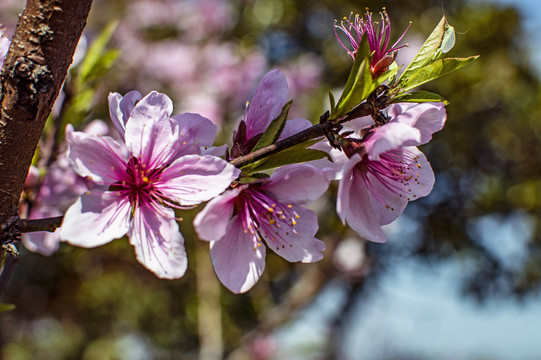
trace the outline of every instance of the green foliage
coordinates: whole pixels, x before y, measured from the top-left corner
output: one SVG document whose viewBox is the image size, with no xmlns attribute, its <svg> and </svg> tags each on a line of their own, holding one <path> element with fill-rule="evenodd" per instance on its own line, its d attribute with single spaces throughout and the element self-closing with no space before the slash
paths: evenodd
<svg viewBox="0 0 541 360">
<path fill-rule="evenodd" d="M 271 122 L 256 145 L 253 148 L 252 152 L 275 143 L 279 138 L 285 126 L 287 119 L 288 113 L 292 103 L 292 99 L 284 105 L 281 112 L 279 116 Z"/>
<path fill-rule="evenodd" d="M 448 24 L 444 16 L 425 42 L 421 49 L 410 64 L 405 70 L 396 83 L 392 84 L 392 87 L 398 89 L 399 95 L 405 92 L 460 68 L 477 59 L 480 56 L 473 56 L 466 58 L 444 58 L 444 55 L 452 49 L 455 43 L 455 35 L 454 28 Z"/>
<path fill-rule="evenodd" d="M 63 124 L 59 130 L 60 134 L 58 140 L 63 139 L 63 130 L 66 124 L 70 123 L 76 126 L 82 123 L 87 118 L 94 101 L 95 95 L 99 85 L 104 76 L 111 70 L 120 53 L 117 49 L 109 49 L 107 48 L 113 34 L 118 24 L 116 20 L 106 26 L 105 28 L 89 47 L 82 62 L 73 69 L 70 73 L 72 77 L 65 87 L 67 106 L 63 115 Z"/>
<path fill-rule="evenodd" d="M 333 107 L 330 115 L 329 120 L 337 119 L 346 114 L 352 110 L 361 103 L 380 85 L 398 72 L 398 68 L 394 68 L 387 71 L 381 75 L 376 79 L 373 79 L 369 68 L 370 58 L 367 57 L 363 58 L 358 56 L 355 60 L 348 79 L 340 98 L 335 107 Z M 330 103 L 334 102 L 333 98 Z"/>
<path fill-rule="evenodd" d="M 392 98 L 392 103 L 407 102 L 417 103 L 428 102 L 443 102 L 446 106 L 449 103 L 444 98 L 437 94 L 427 91 L 422 90 L 418 90 L 400 95 Z"/>
<path fill-rule="evenodd" d="M 248 176 L 252 176 L 256 173 L 286 165 L 298 163 L 302 163 L 314 160 L 318 160 L 329 156 L 326 152 L 308 148 L 321 140 L 317 139 L 314 140 L 310 140 L 300 144 L 291 147 L 244 166 L 241 169 L 244 175 Z"/>
</svg>

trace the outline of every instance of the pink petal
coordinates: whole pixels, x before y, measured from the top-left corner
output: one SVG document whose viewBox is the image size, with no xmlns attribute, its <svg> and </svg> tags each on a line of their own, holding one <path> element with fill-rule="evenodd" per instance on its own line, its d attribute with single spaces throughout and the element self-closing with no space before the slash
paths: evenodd
<svg viewBox="0 0 541 360">
<path fill-rule="evenodd" d="M 69 156 L 74 170 L 78 175 L 88 178 L 94 182 L 100 184 L 110 184 L 115 182 L 120 178 L 120 174 L 124 171 L 127 157 L 127 150 L 124 145 L 107 136 L 102 137 L 86 134 L 82 132 L 74 132 L 72 127 L 69 124 L 66 130 L 66 135 L 69 145 Z"/>
<path fill-rule="evenodd" d="M 180 141 L 182 142 L 178 156 L 190 154 L 201 154 L 201 147 L 211 147 L 214 141 L 217 131 L 217 125 L 213 123 L 208 119 L 198 114 L 192 113 L 184 113 L 172 117 L 173 120 L 176 121 L 179 126 Z"/>
<path fill-rule="evenodd" d="M 210 254 L 216 274 L 222 283 L 230 290 L 235 293 L 242 293 L 247 291 L 255 285 L 259 279 L 265 268 L 265 247 L 261 246 L 255 249 L 251 240 L 249 234 L 245 234 L 241 223 L 235 216 L 231 221 L 224 238 L 219 241 L 213 241 L 210 245 Z"/>
<path fill-rule="evenodd" d="M 425 155 L 415 147 L 407 147 L 393 150 L 394 155 L 402 153 L 400 162 L 410 169 L 406 177 L 386 186 L 380 183 L 374 176 L 369 174 L 368 178 L 373 188 L 373 192 L 370 193 L 371 205 L 380 225 L 388 224 L 395 220 L 404 210 L 408 202 L 428 195 L 432 190 L 435 180 L 433 171 Z M 394 191 L 388 188 L 394 188 Z"/>
<path fill-rule="evenodd" d="M 307 164 L 295 164 L 281 167 L 274 171 L 268 182 L 262 185 L 261 189 L 273 193 L 278 200 L 290 203 L 295 203 L 300 204 L 312 202 L 318 198 L 327 190 L 329 183 L 329 179 L 319 169 Z"/>
<path fill-rule="evenodd" d="M 64 216 L 63 222 L 60 231 L 60 236 L 62 240 L 74 245 L 87 248 L 99 246 L 108 243 L 114 239 L 124 236 L 128 231 L 129 226 L 130 208 L 129 200 L 121 196 L 118 192 L 104 191 L 93 191 L 84 194 L 69 208 Z"/>
<path fill-rule="evenodd" d="M 129 118 L 131 112 L 135 106 L 136 102 L 140 100 L 142 96 L 139 92 L 134 90 L 127 93 L 124 97 L 118 93 L 110 93 L 108 98 L 109 102 L 109 111 L 111 119 L 114 125 L 123 139 L 125 135 L 125 126 Z"/>
<path fill-rule="evenodd" d="M 151 205 L 139 207 L 134 212 L 131 226 L 128 235 L 130 240 L 130 244 L 134 245 L 138 261 L 160 278 L 169 279 L 176 279 L 181 277 L 185 274 L 187 267 L 187 257 L 184 245 L 184 240 L 181 234 L 172 209 L 161 207 L 158 209 Z"/>
<path fill-rule="evenodd" d="M 322 251 L 325 250 L 325 244 L 314 237 L 318 227 L 317 215 L 312 211 L 303 208 L 297 205 L 293 205 L 292 208 L 299 216 L 296 224 L 292 228 L 298 232 L 296 233 L 291 232 L 291 228 L 284 226 L 276 229 L 275 238 L 268 238 L 268 234 L 262 233 L 263 236 L 269 248 L 286 260 L 292 262 L 300 261 L 304 263 L 310 263 L 323 259 Z M 282 239 L 280 241 L 274 240 L 278 238 Z"/>
<path fill-rule="evenodd" d="M 365 145 L 369 160 L 375 160 L 379 159 L 379 155 L 387 151 L 398 148 L 407 142 L 419 142 L 421 137 L 420 131 L 417 129 L 405 124 L 397 122 L 390 122 L 375 129 L 372 135 L 366 140 Z"/>
<path fill-rule="evenodd" d="M 357 132 L 373 125 L 374 125 L 374 121 L 371 116 L 363 116 L 365 117 L 356 118 L 347 122 L 344 126 L 352 130 Z"/>
<path fill-rule="evenodd" d="M 45 256 L 49 256 L 58 250 L 60 241 L 59 230 L 58 228 L 55 232 L 50 232 L 44 231 L 25 233 L 22 236 L 22 242 L 27 250 L 38 253 Z M 37 219 L 58 216 L 63 214 L 57 209 L 38 205 L 37 207 L 33 207 L 30 213 L 29 219 Z"/>
<path fill-rule="evenodd" d="M 394 121 L 407 124 L 418 129 L 421 133 L 421 139 L 417 142 L 405 142 L 403 146 L 415 146 L 427 143 L 432 139 L 432 134 L 442 129 L 446 120 L 446 111 L 443 103 L 437 103 L 405 104 L 396 104 L 390 107 L 389 111 L 389 115 L 393 117 Z"/>
<path fill-rule="evenodd" d="M 169 161 L 181 145 L 178 141 L 178 127 L 174 121 L 171 121 L 169 117 L 172 111 L 172 102 L 166 95 L 156 92 L 151 92 L 137 103 L 131 113 L 130 118 L 126 126 L 125 142 L 132 155 L 140 158 L 144 164 L 150 167 L 158 166 Z"/>
<path fill-rule="evenodd" d="M 22 239 L 23 244 L 27 250 L 38 253 L 45 256 L 50 256 L 58 250 L 60 241 L 58 228 L 55 232 L 49 232 L 43 231 L 27 233 L 23 234 Z"/>
<path fill-rule="evenodd" d="M 278 117 L 283 107 L 287 101 L 288 91 L 287 81 L 283 73 L 276 69 L 264 75 L 258 86 L 250 104 L 246 118 L 247 134 L 247 139 L 265 131 L 271 121 Z"/>
<path fill-rule="evenodd" d="M 371 206 L 369 192 L 363 179 L 355 165 L 360 161 L 360 156 L 353 156 L 351 160 L 344 172 L 344 177 L 340 180 L 337 198 L 337 212 L 343 223 L 347 222 L 348 225 L 362 237 L 368 240 L 376 242 L 385 242 L 386 238 L 373 211 Z"/>
<path fill-rule="evenodd" d="M 221 195 L 216 197 L 209 202 L 202 211 L 199 212 L 195 218 L 193 223 L 198 236 L 201 240 L 212 241 L 218 241 L 225 235 L 227 227 L 228 227 L 234 210 L 234 202 L 240 191 L 239 187 L 234 189 L 226 191 Z"/>
<path fill-rule="evenodd" d="M 222 159 L 208 155 L 201 156 L 195 155 L 186 155 L 176 160 L 168 167 L 163 172 L 161 178 L 162 182 L 155 187 L 160 190 L 165 197 L 175 201 L 182 205 L 194 205 L 213 198 L 223 192 L 240 173 L 240 170 L 231 165 Z"/>
<path fill-rule="evenodd" d="M 293 119 L 287 120 L 283 130 L 279 138 L 279 140 L 281 140 L 291 136 L 306 129 L 311 127 L 312 125 L 310 121 L 306 119 L 298 118 Z"/>
</svg>

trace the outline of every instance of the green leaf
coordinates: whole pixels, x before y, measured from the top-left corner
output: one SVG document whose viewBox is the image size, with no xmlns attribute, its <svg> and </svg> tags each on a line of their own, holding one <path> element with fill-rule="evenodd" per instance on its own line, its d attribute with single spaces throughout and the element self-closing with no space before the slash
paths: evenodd
<svg viewBox="0 0 541 360">
<path fill-rule="evenodd" d="M 287 149 L 269 156 L 247 165 L 241 168 L 244 174 L 249 175 L 253 174 L 253 173 L 275 168 L 286 165 L 298 163 L 304 163 L 309 161 L 321 159 L 330 156 L 325 152 L 320 150 L 310 149 Z"/>
<path fill-rule="evenodd" d="M 279 116 L 271 122 L 256 145 L 253 148 L 252 152 L 275 143 L 280 136 L 285 126 L 289 109 L 291 108 L 292 100 L 283 106 L 282 110 Z"/>
<path fill-rule="evenodd" d="M 413 60 L 404 71 L 400 78 L 397 86 L 401 85 L 402 80 L 408 81 L 409 77 L 431 62 L 435 60 L 434 57 L 436 53 L 441 46 L 445 31 L 445 27 L 447 23 L 446 17 L 444 15 L 441 20 L 425 42 Z"/>
<path fill-rule="evenodd" d="M 246 177 L 242 177 L 237 181 L 242 184 L 247 184 L 255 182 L 267 177 L 269 177 L 269 174 L 263 173 L 254 173 L 249 176 Z"/>
<path fill-rule="evenodd" d="M 408 93 L 403 94 L 396 97 L 391 100 L 392 103 L 407 102 L 419 103 L 428 102 L 443 102 L 446 106 L 449 103 L 444 98 L 437 94 L 428 91 L 420 90 L 419 91 L 415 91 Z"/>
<path fill-rule="evenodd" d="M 0 303 L 0 313 L 2 313 L 14 310 L 16 308 L 14 304 L 12 304 Z"/>
<path fill-rule="evenodd" d="M 289 164 L 298 163 L 319 159 L 326 157 L 330 159 L 327 153 L 319 150 L 307 149 L 309 147 L 321 141 L 321 139 L 312 139 L 299 144 L 297 144 L 277 153 L 261 159 L 246 165 L 241 168 L 244 176 L 256 176 L 257 173 L 270 169 Z"/>
<path fill-rule="evenodd" d="M 398 67 L 391 68 L 376 79 L 373 79 L 369 69 L 369 58 L 364 58 L 362 62 L 358 65 L 358 58 L 355 62 L 350 74 L 348 81 L 336 106 L 330 115 L 329 120 L 336 119 L 348 113 L 361 103 L 380 85 L 385 81 L 398 73 Z"/>
<path fill-rule="evenodd" d="M 334 109 L 336 105 L 334 96 L 332 92 L 330 90 L 329 93 L 329 97 L 330 105 L 330 109 Z"/>
<path fill-rule="evenodd" d="M 99 36 L 97 37 L 89 48 L 83 61 L 80 66 L 79 73 L 79 79 L 84 83 L 96 68 L 103 60 L 101 60 L 105 53 L 106 46 L 107 46 L 118 24 L 118 20 L 113 22 L 109 23 Z"/>
<path fill-rule="evenodd" d="M 413 73 L 405 84 L 401 84 L 401 90 L 406 91 L 425 83 L 440 77 L 448 73 L 458 69 L 477 59 L 480 56 L 472 56 L 467 58 L 446 58 L 440 59 L 429 64 L 418 70 L 417 72 Z"/>
<path fill-rule="evenodd" d="M 353 90 L 354 85 L 360 81 L 365 78 L 365 74 L 369 72 L 368 66 L 369 62 L 369 58 L 362 58 L 358 55 L 355 60 L 349 75 L 347 82 L 335 108 L 333 108 L 330 115 L 330 119 L 338 118 L 348 112 L 343 110 L 344 109 L 347 98 L 350 97 Z"/>
</svg>

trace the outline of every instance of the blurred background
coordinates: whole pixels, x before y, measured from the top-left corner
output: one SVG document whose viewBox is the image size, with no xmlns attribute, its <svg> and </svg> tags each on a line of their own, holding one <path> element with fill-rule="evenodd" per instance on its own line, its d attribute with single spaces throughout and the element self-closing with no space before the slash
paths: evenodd
<svg viewBox="0 0 541 360">
<path fill-rule="evenodd" d="M 16 310 L 0 315 L 0 349 L 4 359 L 454 359 L 541 359 L 541 303 L 540 299 L 541 269 L 541 99 L 539 95 L 541 67 L 541 8 L 533 1 L 475 0 L 435 1 L 223 0 L 95 0 L 79 52 L 81 57 L 108 29 L 113 29 L 104 61 L 82 82 L 80 68 L 73 67 L 67 94 L 71 103 L 64 121 L 84 125 L 93 118 L 108 121 L 107 93 L 133 90 L 166 92 L 175 102 L 175 112 L 200 112 L 223 129 L 216 142 L 231 143 L 231 132 L 241 118 L 259 80 L 268 69 L 279 68 L 286 74 L 293 103 L 292 115 L 316 121 L 328 107 L 327 90 L 341 91 L 352 62 L 334 38 L 333 21 L 368 8 L 375 13 L 386 5 L 396 40 L 411 20 L 413 24 L 404 39 L 410 46 L 400 51 L 397 61 L 400 65 L 412 58 L 444 13 L 458 34 L 451 56 L 482 55 L 479 60 L 424 87 L 449 99 L 447 126 L 422 148 L 435 170 L 436 184 L 432 194 L 410 204 L 400 219 L 386 227 L 389 240 L 386 244 L 367 243 L 341 224 L 335 213 L 335 186 L 312 207 L 320 213 L 320 237 L 327 245 L 325 260 L 314 264 L 291 264 L 269 252 L 266 271 L 260 282 L 247 294 L 233 295 L 220 285 L 209 261 L 207 243 L 196 240 L 191 223 L 194 214 L 184 213 L 181 230 L 186 239 L 190 265 L 186 276 L 176 281 L 159 280 L 138 263 L 126 238 L 95 249 L 79 249 L 64 244 L 49 258 L 20 248 L 21 253 L 1 302 L 16 304 Z M 0 21 L 11 35 L 24 5 L 23 0 L 1 0 Z"/>
</svg>

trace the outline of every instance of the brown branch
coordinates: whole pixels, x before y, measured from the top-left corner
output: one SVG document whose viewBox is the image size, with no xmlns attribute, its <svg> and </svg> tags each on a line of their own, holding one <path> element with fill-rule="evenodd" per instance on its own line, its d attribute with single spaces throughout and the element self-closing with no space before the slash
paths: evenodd
<svg viewBox="0 0 541 360">
<path fill-rule="evenodd" d="M 17 206 L 27 172 L 47 118 L 58 94 L 70 64 L 78 41 L 86 23 L 92 0 L 28 0 L 17 27 L 1 73 L 0 95 L 0 241 L 4 236 L 1 231 L 13 223 L 13 217 L 17 212 Z"/>
<path fill-rule="evenodd" d="M 18 222 L 18 228 L 21 233 L 31 232 L 42 231 L 54 232 L 61 224 L 63 216 L 59 216 L 57 217 L 46 218 L 40 219 L 31 219 L 33 220 L 25 219 L 20 219 Z"/>
</svg>

